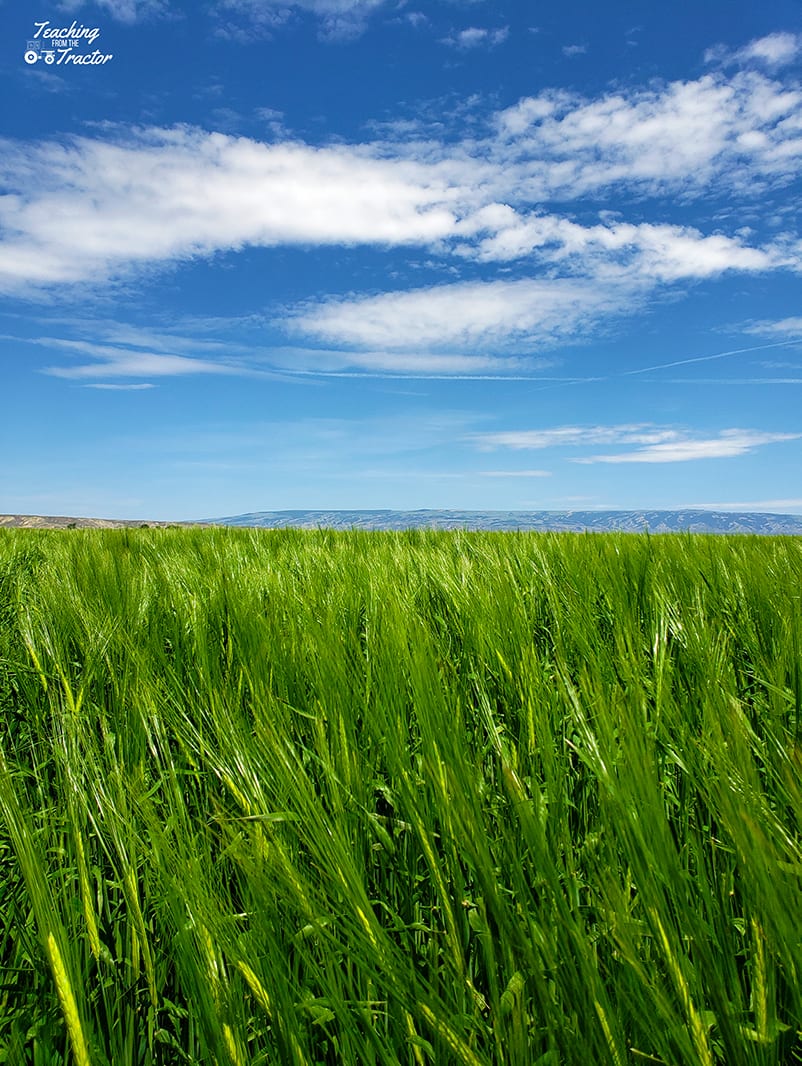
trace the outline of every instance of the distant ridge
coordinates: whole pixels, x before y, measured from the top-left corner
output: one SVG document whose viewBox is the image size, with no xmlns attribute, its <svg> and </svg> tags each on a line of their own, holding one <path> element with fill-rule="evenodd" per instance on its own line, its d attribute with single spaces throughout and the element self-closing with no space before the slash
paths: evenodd
<svg viewBox="0 0 802 1066">
<path fill-rule="evenodd" d="M 192 523 L 179 522 L 132 520 L 66 516 L 52 516 L 13 514 L 1 514 L 0 519 L 0 528 L 59 529 L 92 529 L 96 528 L 115 529 L 143 527 L 164 527 L 176 525 L 185 526 Z"/>
<path fill-rule="evenodd" d="M 802 535 L 802 515 L 763 513 L 707 511 L 698 509 L 633 511 L 506 511 L 426 510 L 404 511 L 386 510 L 293 510 L 254 512 L 230 517 L 203 520 L 198 522 L 104 519 L 84 517 L 18 515 L 0 515 L 0 527 L 52 529 L 80 528 L 181 527 L 221 526 L 263 528 L 317 528 L 374 530 L 449 529 L 512 531 L 625 532 L 688 532 L 725 534 Z"/>
<path fill-rule="evenodd" d="M 630 532 L 683 532 L 776 535 L 802 535 L 802 516 L 765 513 L 744 513 L 700 510 L 596 511 L 502 511 L 424 510 L 403 511 L 388 510 L 294 510 L 255 512 L 231 517 L 204 520 L 204 523 L 241 527 L 278 528 L 315 528 L 383 530 L 435 529 L 563 531 Z"/>
</svg>

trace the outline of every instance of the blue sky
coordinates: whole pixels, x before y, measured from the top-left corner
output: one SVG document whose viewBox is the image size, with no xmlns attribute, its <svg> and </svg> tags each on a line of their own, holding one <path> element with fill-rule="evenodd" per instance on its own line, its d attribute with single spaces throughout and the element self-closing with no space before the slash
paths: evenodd
<svg viewBox="0 0 802 1066">
<path fill-rule="evenodd" d="M 708 507 L 802 513 L 802 199 L 802 14 L 797 0 L 703 0 L 699 5 L 370 0 L 74 0 L 35 4 L 5 1 L 2 16 L 2 144 L 0 148 L 0 373 L 2 377 L 0 512 L 185 520 L 285 508 L 583 509 Z"/>
</svg>

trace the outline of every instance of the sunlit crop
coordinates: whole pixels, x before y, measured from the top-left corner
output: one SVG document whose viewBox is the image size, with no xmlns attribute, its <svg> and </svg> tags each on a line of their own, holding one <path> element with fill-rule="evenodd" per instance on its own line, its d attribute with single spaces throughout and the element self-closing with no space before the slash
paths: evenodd
<svg viewBox="0 0 802 1066">
<path fill-rule="evenodd" d="M 647 1063 L 699 1066 L 802 1062 L 802 542 L 789 538 L 528 534 L 139 530 L 0 533 L 0 1063 L 48 1065 L 208 1064 L 545 1066 Z"/>
</svg>

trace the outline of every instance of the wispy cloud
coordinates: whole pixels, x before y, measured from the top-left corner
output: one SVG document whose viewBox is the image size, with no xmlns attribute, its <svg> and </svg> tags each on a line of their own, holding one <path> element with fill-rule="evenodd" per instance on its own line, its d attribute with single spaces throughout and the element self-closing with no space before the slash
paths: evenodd
<svg viewBox="0 0 802 1066">
<path fill-rule="evenodd" d="M 802 316 L 794 316 L 776 320 L 765 320 L 751 323 L 746 326 L 742 327 L 742 332 L 762 336 L 778 336 L 787 337 L 790 342 L 797 339 L 802 340 Z"/>
<path fill-rule="evenodd" d="M 398 17 L 400 21 L 409 25 L 416 29 L 429 23 L 429 17 L 424 13 L 417 10 L 402 12 Z"/>
<path fill-rule="evenodd" d="M 677 435 L 677 439 L 655 444 L 629 452 L 577 458 L 573 462 L 584 463 L 666 463 L 735 457 L 746 454 L 763 445 L 800 439 L 802 434 L 770 433 L 727 428 L 712 438 L 693 438 Z"/>
<path fill-rule="evenodd" d="M 343 477 L 353 478 L 353 467 L 343 465 L 345 460 L 358 460 L 361 466 L 385 456 L 424 453 L 430 449 L 450 446 L 476 424 L 476 416 L 467 412 L 444 409 L 436 411 L 405 408 L 403 413 L 364 414 L 358 417 L 308 417 L 251 423 L 229 422 L 219 425 L 202 423 L 192 432 L 165 427 L 164 433 L 148 437 L 147 446 L 153 453 L 187 456 L 194 460 L 226 461 L 231 456 L 253 457 L 255 450 L 264 450 L 267 442 L 273 454 L 294 469 L 318 463 L 328 471 L 340 468 Z M 386 467 L 377 466 L 377 470 L 387 471 Z"/>
<path fill-rule="evenodd" d="M 588 50 L 587 45 L 581 44 L 570 44 L 572 45 L 567 45 L 562 48 L 563 55 L 570 58 L 585 54 L 586 54 Z"/>
<path fill-rule="evenodd" d="M 484 449 L 505 448 L 516 450 L 534 450 L 555 447 L 612 444 L 655 444 L 676 438 L 677 430 L 651 426 L 647 423 L 606 426 L 602 425 L 586 426 L 571 425 L 542 429 L 485 433 L 474 436 L 474 440 Z"/>
<path fill-rule="evenodd" d="M 634 285 L 599 285 L 589 280 L 567 278 L 562 280 L 465 282 L 356 299 L 330 300 L 318 306 L 302 308 L 287 320 L 287 327 L 345 345 L 411 350 L 417 347 L 489 346 L 513 340 L 544 344 L 568 337 L 631 305 L 635 298 Z"/>
<path fill-rule="evenodd" d="M 250 344 L 239 338 L 222 339 L 229 330 L 243 329 L 243 323 L 236 319 L 229 323 L 224 319 L 183 324 L 197 332 L 193 336 L 111 322 L 69 321 L 70 329 L 84 337 L 44 336 L 29 338 L 7 335 L 0 339 L 87 357 L 92 361 L 45 366 L 42 373 L 71 380 L 185 376 L 203 374 L 261 376 L 300 381 L 326 377 L 441 378 L 500 380 L 522 377 L 528 380 L 544 380 L 542 372 L 554 364 L 549 360 L 533 357 L 418 350 L 410 351 L 356 350 Z M 203 329 L 220 331 L 221 340 L 203 337 Z M 131 384 L 107 387 L 134 388 Z"/>
<path fill-rule="evenodd" d="M 642 423 L 638 424 L 579 426 L 573 425 L 541 429 L 475 434 L 472 439 L 483 450 L 498 448 L 517 450 L 536 450 L 560 447 L 583 448 L 611 444 L 631 449 L 613 454 L 595 454 L 572 458 L 572 462 L 585 464 L 602 463 L 665 463 L 741 456 L 760 446 L 802 438 L 802 433 L 781 433 L 739 429 L 724 429 L 713 435 L 703 435 L 686 430 Z"/>
<path fill-rule="evenodd" d="M 454 31 L 440 42 L 462 50 L 467 50 L 479 47 L 493 47 L 502 43 L 507 39 L 509 32 L 509 27 L 505 26 L 499 28 L 469 27 L 459 31 Z"/>
<path fill-rule="evenodd" d="M 60 0 L 59 9 L 67 14 L 72 14 L 88 8 L 87 17 L 91 15 L 92 9 L 96 9 L 118 21 L 130 25 L 147 18 L 156 17 L 166 14 L 169 9 L 169 3 L 165 0 Z"/>
<path fill-rule="evenodd" d="M 75 91 L 75 86 L 65 78 L 49 71 L 41 70 L 38 66 L 25 68 L 24 75 L 33 88 L 37 88 L 42 91 L 55 94 L 70 93 Z"/>
<path fill-rule="evenodd" d="M 199 374 L 229 374 L 246 372 L 244 368 L 232 362 L 219 362 L 160 352 L 156 352 L 98 344 L 86 341 L 43 337 L 31 342 L 49 348 L 55 348 L 90 356 L 92 362 L 62 366 L 50 366 L 43 368 L 43 373 L 64 379 L 105 378 L 167 377 Z"/>
<path fill-rule="evenodd" d="M 690 227 L 616 224 L 587 227 L 553 216 L 539 216 L 527 222 L 519 219 L 511 208 L 495 204 L 456 226 L 458 253 L 481 262 L 516 258 L 526 252 L 550 268 L 551 275 L 536 281 L 525 278 L 487 282 L 460 282 L 367 297 L 346 297 L 300 307 L 286 319 L 287 327 L 330 342 L 348 345 L 402 349 L 418 347 L 495 345 L 524 341 L 538 347 L 580 338 L 604 322 L 640 310 L 657 289 L 678 283 L 717 277 L 729 272 L 763 272 L 787 264 L 783 256 L 771 249 L 751 248 L 721 234 L 707 237 Z M 631 371 L 637 373 L 685 363 L 715 359 L 772 345 L 767 344 Z M 486 228 L 496 229 L 492 237 L 481 236 Z"/>
<path fill-rule="evenodd" d="M 361 35 L 365 30 L 370 17 L 386 0 L 218 0 L 216 11 L 221 20 L 220 29 L 223 34 L 241 39 L 254 34 L 259 35 L 270 34 L 300 13 L 310 14 L 318 19 L 321 37 L 330 40 L 349 40 Z"/>
<path fill-rule="evenodd" d="M 509 374 L 523 369 L 532 372 L 545 369 L 552 364 L 545 360 L 497 356 L 485 354 L 465 354 L 449 352 L 399 351 L 329 349 L 278 347 L 264 351 L 264 356 L 272 366 L 290 371 L 322 374 L 346 370 L 377 372 L 405 376 Z"/>
<path fill-rule="evenodd" d="M 661 383 L 666 384 L 698 385 L 723 386 L 777 386 L 798 385 L 802 384 L 802 377 L 766 377 L 760 378 L 752 377 L 750 378 L 709 378 L 705 379 L 695 378 L 681 378 L 659 379 Z"/>
<path fill-rule="evenodd" d="M 123 384 L 101 383 L 86 383 L 81 387 L 98 390 L 117 391 L 138 391 L 147 390 L 157 387 L 151 383 L 135 383 Z"/>
</svg>

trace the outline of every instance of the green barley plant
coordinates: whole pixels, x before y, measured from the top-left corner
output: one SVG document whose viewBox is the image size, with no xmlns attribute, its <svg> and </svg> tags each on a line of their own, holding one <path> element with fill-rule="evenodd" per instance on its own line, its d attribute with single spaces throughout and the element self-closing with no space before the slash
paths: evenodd
<svg viewBox="0 0 802 1066">
<path fill-rule="evenodd" d="M 802 1061 L 802 543 L 792 538 L 535 534 L 130 529 L 62 532 L 0 530 L 0 1063 L 51 1066 L 318 1064 L 503 1066 L 663 1063 L 667 1066 L 768 1066 Z"/>
</svg>

